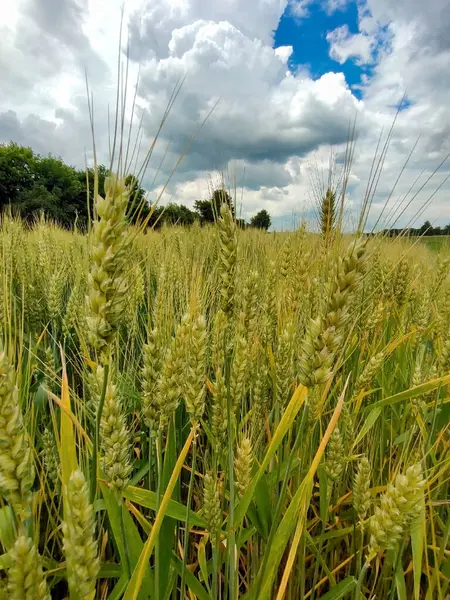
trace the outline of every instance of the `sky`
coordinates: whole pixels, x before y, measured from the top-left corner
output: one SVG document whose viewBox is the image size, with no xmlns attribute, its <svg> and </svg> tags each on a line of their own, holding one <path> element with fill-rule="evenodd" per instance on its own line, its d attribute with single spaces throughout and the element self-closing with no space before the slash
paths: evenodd
<svg viewBox="0 0 450 600">
<path fill-rule="evenodd" d="M 438 226 L 450 223 L 450 160 L 444 160 L 450 152 L 450 68 L 450 0 L 270 0 L 125 0 L 121 49 L 124 69 L 127 63 L 125 131 L 139 136 L 140 159 L 148 151 L 180 79 L 183 83 L 158 138 L 143 183 L 152 202 L 161 195 L 161 202 L 178 202 L 192 207 L 196 199 L 207 199 L 211 187 L 225 177 L 225 186 L 235 189 L 241 217 L 248 219 L 262 208 L 269 210 L 275 229 L 290 229 L 304 217 L 314 226 L 317 190 L 326 185 L 331 156 L 335 183 L 340 182 L 350 125 L 356 120 L 356 141 L 347 190 L 347 227 L 356 222 L 368 187 L 375 153 L 387 136 L 403 97 L 374 196 L 367 227 L 420 225 L 426 218 Z M 29 146 L 42 155 L 52 154 L 79 168 L 92 161 L 92 140 L 87 103 L 86 78 L 93 96 L 95 139 L 100 161 L 107 164 L 111 121 L 115 107 L 122 0 L 25 0 L 4 4 L 0 17 L 0 142 L 12 141 Z"/>
</svg>

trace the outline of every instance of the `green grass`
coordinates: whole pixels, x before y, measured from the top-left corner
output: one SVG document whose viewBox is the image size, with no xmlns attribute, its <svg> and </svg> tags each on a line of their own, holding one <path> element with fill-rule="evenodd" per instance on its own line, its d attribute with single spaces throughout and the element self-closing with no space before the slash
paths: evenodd
<svg viewBox="0 0 450 600">
<path fill-rule="evenodd" d="M 422 239 L 423 241 L 430 249 L 439 251 L 442 250 L 448 251 L 450 244 L 450 236 L 424 236 Z"/>
</svg>

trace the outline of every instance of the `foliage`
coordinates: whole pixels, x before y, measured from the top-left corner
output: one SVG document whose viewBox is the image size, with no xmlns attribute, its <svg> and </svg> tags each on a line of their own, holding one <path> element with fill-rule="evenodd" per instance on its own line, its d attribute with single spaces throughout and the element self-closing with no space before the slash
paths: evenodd
<svg viewBox="0 0 450 600">
<path fill-rule="evenodd" d="M 10 208 L 13 214 L 19 215 L 30 224 L 41 214 L 67 228 L 72 228 L 76 222 L 78 228 L 85 229 L 88 222 L 88 195 L 87 190 L 89 185 L 90 212 L 92 215 L 92 206 L 94 194 L 94 169 L 79 170 L 67 165 L 60 159 L 51 156 L 42 157 L 28 148 L 11 143 L 6 145 L 0 145 L 0 212 Z M 129 175 L 126 182 L 133 190 L 133 202 L 129 204 L 128 216 L 132 222 L 147 216 L 150 210 L 145 198 L 145 193 L 135 176 Z M 98 168 L 98 193 L 104 195 L 104 183 L 109 170 L 101 164 Z"/>
<path fill-rule="evenodd" d="M 385 230 L 383 233 L 392 237 L 401 235 L 414 236 L 420 236 L 429 237 L 431 236 L 450 235 L 450 224 L 447 225 L 441 228 L 440 226 L 433 227 L 431 223 L 427 220 L 420 228 L 406 228 L 408 229 L 393 228 Z"/>
<path fill-rule="evenodd" d="M 94 182 L 94 171 L 91 167 L 86 170 L 78 170 L 65 164 L 61 159 L 49 156 L 43 157 L 35 153 L 29 148 L 10 143 L 6 145 L 0 145 L 0 213 L 11 208 L 12 214 L 18 215 L 27 222 L 31 223 L 42 214 L 66 228 L 71 228 L 76 224 L 79 229 L 86 229 L 89 216 L 93 214 Z M 198 219 L 202 224 L 214 223 L 220 211 L 221 204 L 226 202 L 234 215 L 234 206 L 230 194 L 223 188 L 215 190 L 209 200 L 196 200 L 194 212 L 182 204 L 170 203 L 166 206 L 158 205 L 152 209 L 145 192 L 136 176 L 129 173 L 125 182 L 131 191 L 131 200 L 127 209 L 127 216 L 131 222 L 146 222 L 149 226 L 159 228 L 164 224 L 191 225 Z M 105 180 L 108 175 L 108 168 L 100 164 L 97 169 L 98 192 L 102 197 L 105 192 Z M 257 215 L 256 226 L 264 228 L 271 218 L 264 209 Z M 245 220 L 237 219 L 240 228 L 246 228 Z"/>
<path fill-rule="evenodd" d="M 269 213 L 264 209 L 263 209 L 252 217 L 250 223 L 251 226 L 257 228 L 262 229 L 267 231 L 271 225 L 271 219 Z"/>
<path fill-rule="evenodd" d="M 163 222 L 174 225 L 191 225 L 198 218 L 195 212 L 192 211 L 184 205 L 172 203 L 170 203 L 164 207 L 163 212 Z"/>
<path fill-rule="evenodd" d="M 207 223 L 214 223 L 217 219 L 220 212 L 220 208 L 223 203 L 227 204 L 234 215 L 234 205 L 230 195 L 224 188 L 220 188 L 215 190 L 214 191 L 210 200 L 197 200 L 194 205 L 195 209 L 198 213 L 200 217 L 200 221 L 202 224 Z"/>
</svg>

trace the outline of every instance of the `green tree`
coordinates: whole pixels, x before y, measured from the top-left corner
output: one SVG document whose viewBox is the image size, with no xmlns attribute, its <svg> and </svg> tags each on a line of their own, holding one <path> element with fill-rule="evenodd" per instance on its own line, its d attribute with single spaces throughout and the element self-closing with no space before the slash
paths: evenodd
<svg viewBox="0 0 450 600">
<path fill-rule="evenodd" d="M 8 144 L 0 144 L 0 211 L 8 207 L 27 221 L 31 221 L 43 213 L 46 217 L 55 221 L 61 226 L 71 228 L 75 222 L 80 229 L 86 229 L 90 217 L 94 216 L 94 185 L 97 178 L 98 193 L 103 196 L 105 191 L 105 180 L 109 173 L 108 168 L 103 165 L 97 167 L 96 178 L 92 168 L 80 170 L 66 164 L 59 158 L 51 156 L 43 157 L 33 152 L 31 148 L 21 146 L 12 142 Z M 165 207 L 152 207 L 146 198 L 146 194 L 137 177 L 131 174 L 125 180 L 131 191 L 131 201 L 126 214 L 132 223 L 145 223 L 150 227 L 159 227 L 164 223 L 191 225 L 197 218 L 203 223 L 212 223 L 217 219 L 222 204 L 227 203 L 234 216 L 235 210 L 232 198 L 224 188 L 214 190 L 209 200 L 197 200 L 194 211 L 183 205 L 172 203 Z M 267 211 L 263 210 L 252 218 L 252 226 L 269 229 L 271 221 Z M 238 226 L 242 228 L 248 227 L 243 219 L 237 219 Z"/>
<path fill-rule="evenodd" d="M 75 169 L 64 164 L 62 160 L 50 156 L 42 157 L 36 154 L 29 148 L 10 143 L 0 146 L 0 209 L 10 206 L 13 212 L 20 214 L 25 220 L 31 220 L 43 211 L 48 218 L 56 220 L 63 226 L 71 226 L 79 214 L 85 220 L 86 212 L 86 202 L 80 202 L 83 185 Z"/>
<path fill-rule="evenodd" d="M 11 206 L 14 213 L 20 215 L 22 219 L 30 223 L 34 220 L 38 218 L 40 214 L 44 214 L 46 218 L 61 223 L 65 221 L 66 215 L 60 206 L 55 201 L 54 195 L 43 185 L 37 183 L 30 189 L 22 189 L 15 202 Z"/>
<path fill-rule="evenodd" d="M 194 204 L 194 208 L 199 215 L 201 223 L 213 223 L 215 219 L 214 218 L 214 214 L 212 204 L 210 200 L 197 200 Z"/>
<path fill-rule="evenodd" d="M 135 175 L 129 174 L 125 181 L 130 190 L 130 202 L 127 211 L 127 215 L 131 222 L 141 224 L 148 221 L 148 217 L 150 210 L 150 206 L 147 200 L 145 190 L 140 185 L 139 179 Z"/>
<path fill-rule="evenodd" d="M 48 201 L 45 210 L 48 217 L 57 220 L 63 227 L 71 227 L 78 215 L 85 222 L 87 213 L 86 201 L 80 202 L 83 190 L 83 185 L 77 176 L 77 171 L 72 167 L 66 165 L 59 159 L 49 156 L 44 158 L 38 157 L 35 163 L 35 182 L 33 188 L 45 188 L 49 195 L 47 195 Z M 28 213 L 31 207 L 29 203 L 25 209 Z M 54 201 L 49 206 L 51 198 Z"/>
<path fill-rule="evenodd" d="M 223 188 L 219 188 L 213 192 L 211 200 L 214 212 L 216 216 L 220 214 L 220 209 L 222 204 L 226 202 L 234 215 L 234 205 L 231 197 L 229 193 Z"/>
<path fill-rule="evenodd" d="M 10 205 L 14 208 L 14 206 L 20 199 L 20 194 L 27 190 L 32 190 L 35 180 L 35 164 L 36 160 L 31 148 L 23 147 L 13 143 L 0 145 L 0 211 Z"/>
<path fill-rule="evenodd" d="M 163 222 L 172 224 L 181 225 L 190 225 L 194 222 L 197 217 L 195 213 L 185 206 L 180 204 L 170 203 L 163 210 L 162 218 Z"/>
<path fill-rule="evenodd" d="M 430 222 L 428 220 L 420 227 L 419 232 L 420 235 L 431 235 L 432 226 Z"/>
<path fill-rule="evenodd" d="M 234 216 L 234 205 L 230 195 L 224 188 L 220 188 L 214 191 L 210 200 L 197 200 L 194 205 L 195 210 L 197 211 L 200 217 L 200 221 L 203 223 L 213 223 L 217 218 L 220 213 L 221 203 L 227 203 Z"/>
<path fill-rule="evenodd" d="M 271 225 L 271 218 L 268 212 L 264 209 L 263 209 L 252 217 L 250 223 L 251 227 L 253 227 L 266 230 L 267 231 Z"/>
<path fill-rule="evenodd" d="M 0 145 L 0 211 L 10 206 L 13 211 L 29 222 L 43 212 L 47 218 L 57 221 L 59 225 L 71 228 L 76 221 L 79 228 L 87 227 L 89 216 L 93 217 L 94 185 L 94 169 L 80 170 L 66 164 L 59 158 L 49 156 L 43 157 L 35 153 L 29 148 L 12 143 Z M 150 207 L 145 198 L 145 190 L 141 188 L 138 178 L 130 174 L 126 180 L 132 191 L 132 200 L 127 214 L 132 222 L 141 222 L 149 215 Z M 108 169 L 100 164 L 97 169 L 98 193 L 104 195 L 105 179 L 108 175 Z"/>
</svg>

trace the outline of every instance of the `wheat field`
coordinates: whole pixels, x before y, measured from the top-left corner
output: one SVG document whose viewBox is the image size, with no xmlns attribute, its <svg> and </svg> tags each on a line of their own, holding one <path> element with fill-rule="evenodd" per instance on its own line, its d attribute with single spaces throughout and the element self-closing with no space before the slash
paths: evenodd
<svg viewBox="0 0 450 600">
<path fill-rule="evenodd" d="M 290 234 L 238 229 L 226 204 L 214 226 L 168 227 L 146 233 L 127 224 L 125 212 L 129 194 L 122 181 L 110 177 L 104 198 L 97 198 L 93 226 L 87 234 L 65 231 L 43 220 L 28 228 L 17 220 L 3 216 L 0 233 L 0 598 L 15 600 L 71 599 L 244 600 L 385 599 L 446 599 L 450 591 L 449 501 L 450 267 L 448 250 L 432 251 L 420 242 L 345 235 L 322 236 L 308 232 L 304 225 Z"/>
</svg>

